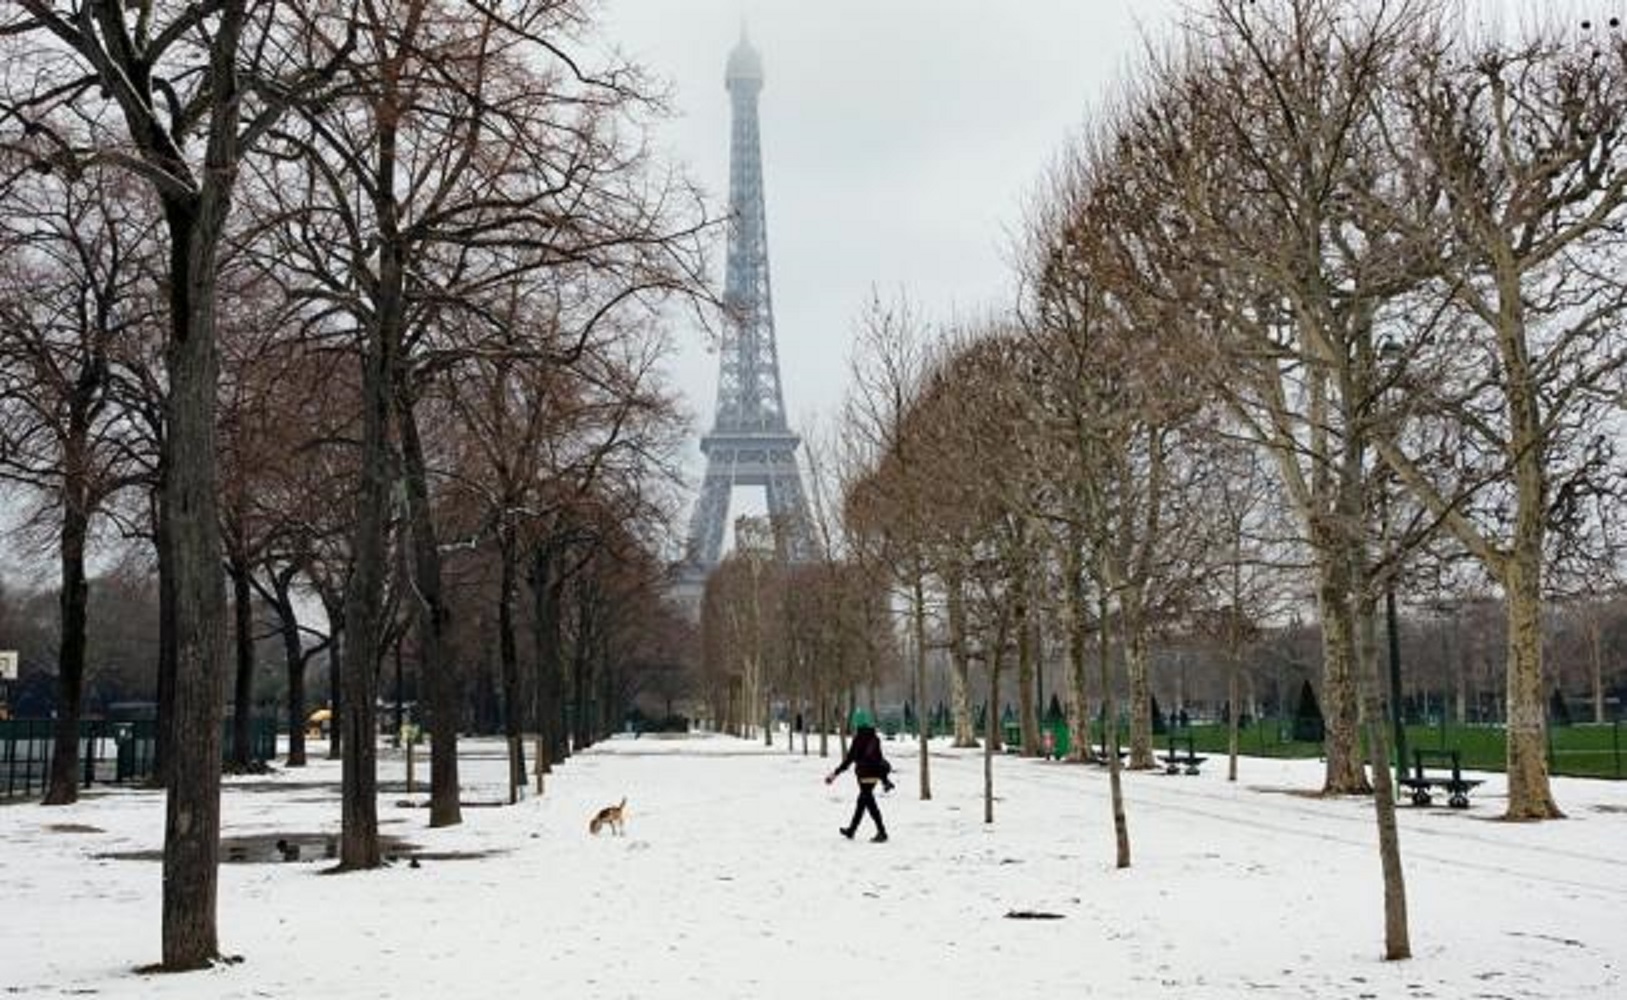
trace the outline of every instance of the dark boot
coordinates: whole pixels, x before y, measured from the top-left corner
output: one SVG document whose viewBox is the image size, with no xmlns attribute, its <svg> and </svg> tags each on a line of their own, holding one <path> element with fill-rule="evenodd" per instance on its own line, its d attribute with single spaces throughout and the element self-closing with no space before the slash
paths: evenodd
<svg viewBox="0 0 1627 1000">
<path fill-rule="evenodd" d="M 871 838 L 871 842 L 878 843 L 883 843 L 888 841 L 888 836 L 885 830 L 880 830 Z"/>
<path fill-rule="evenodd" d="M 839 827 L 840 834 L 851 841 L 854 837 L 855 831 L 853 828 L 847 827 Z"/>
</svg>

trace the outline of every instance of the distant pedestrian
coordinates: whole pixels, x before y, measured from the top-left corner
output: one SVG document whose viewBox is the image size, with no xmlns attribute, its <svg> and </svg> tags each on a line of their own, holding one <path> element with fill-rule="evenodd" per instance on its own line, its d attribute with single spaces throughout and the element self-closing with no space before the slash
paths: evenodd
<svg viewBox="0 0 1627 1000">
<path fill-rule="evenodd" d="M 888 838 L 882 817 L 874 795 L 875 786 L 879 783 L 889 793 L 894 787 L 888 776 L 892 766 L 884 757 L 881 742 L 868 713 L 860 708 L 853 713 L 851 721 L 854 731 L 847 753 L 839 767 L 824 778 L 827 785 L 850 766 L 854 767 L 859 786 L 859 793 L 850 825 L 838 829 L 848 840 L 853 838 L 864 815 L 867 811 L 877 828 L 872 842 L 886 842 Z"/>
</svg>

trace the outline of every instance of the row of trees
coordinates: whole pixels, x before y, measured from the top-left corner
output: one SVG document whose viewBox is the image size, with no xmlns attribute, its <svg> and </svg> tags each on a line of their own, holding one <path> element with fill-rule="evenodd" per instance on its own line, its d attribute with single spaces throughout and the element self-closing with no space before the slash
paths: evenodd
<svg viewBox="0 0 1627 1000">
<path fill-rule="evenodd" d="M 730 711 L 730 678 L 737 673 L 743 686 L 748 655 L 761 665 L 757 689 L 765 691 L 772 720 L 833 728 L 846 713 L 834 710 L 864 704 L 874 717 L 908 721 L 914 714 L 913 692 L 901 644 L 887 629 L 888 610 L 880 603 L 873 661 L 857 642 L 850 651 L 833 642 L 812 666 L 785 653 L 795 628 L 844 632 L 818 611 L 804 569 L 759 556 L 755 598 L 748 588 L 747 565 L 738 553 L 726 561 L 718 584 L 744 602 L 768 603 L 761 628 L 747 628 L 749 603 L 736 604 L 719 593 L 706 620 L 720 627 L 708 632 L 705 718 L 717 719 L 723 732 L 758 732 L 762 707 L 747 720 Z M 1410 724 L 1501 724 L 1505 711 L 1506 639 L 1502 601 L 1479 595 L 1444 604 L 1442 595 L 1416 590 L 1408 579 L 1396 622 L 1402 696 L 1401 713 Z M 1548 607 L 1544 619 L 1545 670 L 1550 680 L 1549 719 L 1597 725 L 1621 718 L 1627 692 L 1627 603 L 1620 599 L 1577 599 Z M 1166 718 L 1184 710 L 1195 721 L 1230 720 L 1230 652 L 1215 631 L 1178 623 L 1159 630 L 1149 656 L 1150 709 L 1156 740 L 1160 704 Z M 1304 684 L 1321 679 L 1320 628 L 1290 614 L 1287 621 L 1248 629 L 1239 664 L 1239 721 L 1293 718 L 1306 698 Z M 971 699 L 965 712 L 950 711 L 955 689 L 946 601 L 934 587 L 928 604 L 928 709 L 949 724 L 971 722 L 986 693 L 960 686 L 957 692 Z M 1032 639 L 1036 649 L 1032 683 L 1035 704 L 1065 714 L 1067 640 L 1052 602 L 1042 600 Z M 999 681 L 1001 719 L 1017 717 L 1018 684 L 1009 670 Z M 831 692 L 824 712 L 798 693 L 800 670 Z M 1102 699 L 1094 676 L 1086 675 L 1087 702 L 1098 714 Z M 1114 675 L 1119 699 L 1127 694 L 1124 678 Z"/>
<path fill-rule="evenodd" d="M 711 573 L 702 599 L 698 694 L 717 730 L 770 741 L 778 712 L 803 720 L 802 732 L 817 732 L 822 755 L 831 731 L 845 731 L 845 722 L 864 690 L 872 707 L 888 665 L 897 660 L 898 647 L 885 589 L 856 563 L 827 558 L 809 562 L 792 562 L 768 519 L 741 518 L 736 524 L 736 549 Z"/>
<path fill-rule="evenodd" d="M 85 654 L 87 559 L 96 538 L 146 540 L 160 579 L 159 748 L 167 791 L 162 966 L 196 969 L 219 956 L 215 920 L 222 716 L 231 661 L 244 743 L 255 657 L 255 605 L 273 608 L 287 662 L 291 764 L 303 763 L 304 666 L 321 650 L 339 675 L 337 741 L 344 748 L 341 868 L 379 865 L 375 742 L 380 663 L 409 636 L 430 709 L 433 825 L 459 822 L 456 745 L 467 660 L 494 657 L 517 784 L 525 783 L 521 729 L 541 730 L 542 766 L 601 730 L 610 707 L 635 686 L 634 665 L 656 664 L 674 626 L 654 598 L 665 570 L 653 554 L 671 503 L 672 456 L 681 421 L 657 374 L 661 314 L 675 301 L 702 302 L 703 243 L 712 225 L 693 189 L 650 157 L 643 134 L 660 105 L 639 69 L 595 52 L 588 6 L 572 0 L 513 0 L 495 4 L 225 1 L 203 4 L 20 1 L 0 17 L 0 42 L 9 66 L 0 94 L 0 475 L 30 491 L 62 565 L 59 731 L 49 802 L 70 801 Z M 305 595 L 322 604 L 323 626 L 300 620 Z M 567 734 L 566 692 L 579 704 Z"/>
<path fill-rule="evenodd" d="M 1033 678 L 1036 634 L 1064 637 L 1073 746 L 1086 753 L 1085 723 L 1099 706 L 1114 747 L 1120 672 L 1129 693 L 1128 767 L 1152 766 L 1149 655 L 1155 644 L 1202 638 L 1223 652 L 1235 707 L 1244 656 L 1266 628 L 1301 612 L 1320 621 L 1327 794 L 1373 793 L 1385 890 L 1387 955 L 1410 953 L 1379 658 L 1382 607 L 1404 583 L 1432 576 L 1444 590 L 1494 592 L 1506 621 L 1507 819 L 1559 818 L 1545 765 L 1544 601 L 1588 590 L 1607 595 L 1620 579 L 1621 437 L 1627 391 L 1626 287 L 1618 275 L 1627 192 L 1627 39 L 1585 23 L 1540 22 L 1514 36 L 1488 30 L 1437 0 L 1214 0 L 1188 13 L 1176 41 L 1151 52 L 1057 160 L 1031 212 L 1018 257 L 1021 295 L 1009 312 L 958 325 L 933 345 L 906 306 L 875 303 L 867 314 L 839 484 L 844 544 L 829 551 L 841 574 L 892 593 L 920 706 L 929 636 L 940 635 L 950 654 L 957 743 L 970 744 L 969 666 L 985 667 L 993 706 L 1003 671 L 1015 666 L 1024 748 L 1040 746 Z M 1108 753 L 1118 865 L 1130 864 L 1130 844 L 1116 754 Z M 992 768 L 986 766 L 986 819 L 993 819 Z M 931 796 L 923 737 L 920 794 Z M 1088 705 L 1087 675 L 1104 705 Z"/>
</svg>

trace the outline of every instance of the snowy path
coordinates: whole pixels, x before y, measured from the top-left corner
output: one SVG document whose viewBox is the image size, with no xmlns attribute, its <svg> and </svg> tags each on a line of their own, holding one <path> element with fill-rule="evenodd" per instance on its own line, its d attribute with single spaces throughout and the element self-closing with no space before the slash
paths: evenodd
<svg viewBox="0 0 1627 1000">
<path fill-rule="evenodd" d="M 982 825 L 981 756 L 934 747 L 932 802 L 916 799 L 914 747 L 889 743 L 901 788 L 881 801 L 894 840 L 881 846 L 836 836 L 852 805 L 852 779 L 820 784 L 832 762 L 715 738 L 616 740 L 570 761 L 551 778 L 547 796 L 510 808 L 467 808 L 463 827 L 431 832 L 398 788 L 380 795 L 384 829 L 430 852 L 492 852 L 476 859 L 430 860 L 365 874 L 320 876 L 323 861 L 222 866 L 221 940 L 244 964 L 181 977 L 139 977 L 129 970 L 157 958 L 158 864 L 96 856 L 160 846 L 161 797 L 128 790 L 97 795 L 69 810 L 0 806 L 0 878 L 7 904 L 0 956 L 0 996 L 217 997 L 813 997 L 898 994 L 946 998 L 1044 994 L 1107 998 L 1180 997 L 1456 998 L 1626 996 L 1627 785 L 1559 780 L 1555 790 L 1573 819 L 1538 826 L 1494 823 L 1502 780 L 1493 775 L 1470 811 L 1401 809 L 1415 960 L 1379 962 L 1382 927 L 1371 803 L 1295 795 L 1320 783 L 1318 764 L 1243 759 L 1241 784 L 1229 787 L 1218 759 L 1200 776 L 1126 775 L 1135 867 L 1114 871 L 1105 773 L 1092 769 L 1002 757 L 996 764 L 997 824 Z M 226 834 L 324 835 L 337 829 L 336 766 L 324 760 L 305 771 L 233 782 L 225 799 Z M 463 764 L 468 802 L 502 798 L 501 747 L 471 740 Z M 626 794 L 627 837 L 587 836 L 588 817 Z M 1060 913 L 1057 920 L 1006 920 L 1013 909 Z M 386 754 L 380 776 L 399 780 L 401 761 Z M 97 832 L 49 829 L 79 823 Z"/>
</svg>

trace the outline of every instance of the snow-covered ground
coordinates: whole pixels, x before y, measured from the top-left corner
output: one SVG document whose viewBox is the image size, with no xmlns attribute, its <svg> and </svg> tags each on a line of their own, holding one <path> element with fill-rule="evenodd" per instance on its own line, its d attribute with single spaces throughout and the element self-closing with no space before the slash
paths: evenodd
<svg viewBox="0 0 1627 1000">
<path fill-rule="evenodd" d="M 0 996 L 173 998 L 318 997 L 798 998 L 901 995 L 932 998 L 1055 997 L 1571 998 L 1627 996 L 1627 784 L 1556 780 L 1556 793 L 1571 819 L 1533 826 L 1496 822 L 1504 782 L 1493 774 L 1468 811 L 1401 808 L 1414 960 L 1383 963 L 1379 870 L 1370 802 L 1306 797 L 1319 782 L 1319 764 L 1245 759 L 1235 787 L 1214 758 L 1201 776 L 1125 775 L 1134 867 L 1115 871 L 1105 773 L 1093 768 L 1000 757 L 996 824 L 982 824 L 980 755 L 933 746 L 931 802 L 918 800 L 914 746 L 889 742 L 901 786 L 881 801 L 893 840 L 883 845 L 839 838 L 855 793 L 850 776 L 822 785 L 831 761 L 723 737 L 612 739 L 558 768 L 543 796 L 505 807 L 500 745 L 464 742 L 465 824 L 434 831 L 398 786 L 380 792 L 383 827 L 428 856 L 371 873 L 323 876 L 320 842 L 339 827 L 335 763 L 228 782 L 224 837 L 266 834 L 302 842 L 300 862 L 223 864 L 219 906 L 222 946 L 245 961 L 196 974 L 152 977 L 132 970 L 159 957 L 159 863 L 102 857 L 161 846 L 162 797 L 145 791 L 99 791 L 74 807 L 0 806 Z M 588 836 L 593 811 L 627 796 L 627 836 Z M 386 750 L 380 778 L 399 783 L 402 759 Z M 1061 919 L 1008 919 L 1014 910 L 1060 914 Z"/>
</svg>

